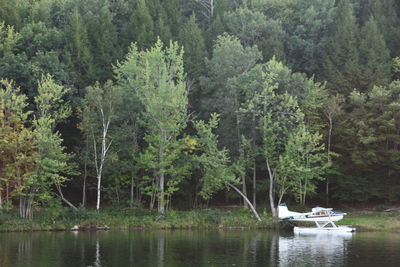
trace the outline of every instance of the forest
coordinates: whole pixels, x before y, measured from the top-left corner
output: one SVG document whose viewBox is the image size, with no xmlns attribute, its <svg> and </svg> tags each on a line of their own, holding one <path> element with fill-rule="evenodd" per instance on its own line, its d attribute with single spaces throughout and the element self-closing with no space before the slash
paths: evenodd
<svg viewBox="0 0 400 267">
<path fill-rule="evenodd" d="M 154 209 L 163 214 L 172 209 L 193 209 L 222 205 L 242 205 L 255 211 L 263 206 L 276 217 L 276 207 L 280 202 L 329 204 L 334 203 L 391 203 L 400 201 L 400 2 L 395 0 L 0 0 L 0 211 L 16 210 L 21 218 L 33 218 L 35 209 L 67 207 L 73 210 L 88 208 L 99 210 L 105 207 Z"/>
</svg>

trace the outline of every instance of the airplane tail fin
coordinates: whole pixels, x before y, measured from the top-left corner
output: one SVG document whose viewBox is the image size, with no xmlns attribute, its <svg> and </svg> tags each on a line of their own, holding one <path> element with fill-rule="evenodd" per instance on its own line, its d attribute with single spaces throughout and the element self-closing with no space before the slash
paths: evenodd
<svg viewBox="0 0 400 267">
<path fill-rule="evenodd" d="M 281 218 L 285 218 L 290 217 L 290 212 L 287 207 L 285 203 L 282 203 L 278 205 L 278 217 Z"/>
<path fill-rule="evenodd" d="M 289 211 L 285 203 L 282 203 L 278 205 L 278 215 L 279 219 L 293 219 L 294 216 L 298 216 L 302 214 L 301 213 Z"/>
</svg>

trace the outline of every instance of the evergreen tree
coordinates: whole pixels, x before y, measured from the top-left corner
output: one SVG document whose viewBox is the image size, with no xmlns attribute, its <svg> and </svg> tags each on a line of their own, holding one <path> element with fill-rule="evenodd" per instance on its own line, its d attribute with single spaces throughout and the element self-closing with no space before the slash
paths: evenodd
<svg viewBox="0 0 400 267">
<path fill-rule="evenodd" d="M 178 0 L 164 0 L 163 3 L 163 10 L 165 11 L 165 15 L 167 20 L 166 23 L 168 24 L 171 31 L 172 36 L 178 36 L 180 29 L 180 25 L 182 24 L 181 5 L 180 1 Z"/>
<path fill-rule="evenodd" d="M 358 87 L 359 58 L 358 43 L 358 29 L 353 12 L 352 6 L 349 0 L 338 0 L 336 14 L 331 26 L 330 32 L 325 45 L 323 65 L 322 73 L 322 77 L 328 81 L 329 88 L 335 92 L 346 94 L 349 94 L 353 87 Z"/>
<path fill-rule="evenodd" d="M 400 47 L 399 43 L 400 39 L 400 33 L 398 29 L 400 25 L 400 20 L 399 15 L 396 11 L 396 0 L 365 0 L 360 3 L 361 12 L 360 10 L 359 19 L 362 25 L 366 25 L 372 15 L 376 23 L 378 28 L 382 35 L 391 53 L 392 57 L 399 55 L 398 51 Z"/>
<path fill-rule="evenodd" d="M 224 24 L 222 15 L 218 14 L 217 14 L 211 25 L 207 28 L 206 33 L 205 39 L 206 41 L 206 46 L 209 53 L 211 54 L 212 48 L 213 50 L 214 43 L 218 36 L 223 34 L 225 31 L 225 26 Z"/>
<path fill-rule="evenodd" d="M 112 14 L 110 13 L 108 3 L 107 5 L 102 6 L 98 14 L 91 19 L 88 24 L 88 34 L 91 51 L 91 55 L 97 55 L 93 57 L 93 65 L 94 79 L 103 82 L 112 78 L 112 66 L 121 55 L 120 47 L 117 34 L 117 29 L 112 20 Z"/>
<path fill-rule="evenodd" d="M 371 17 L 366 23 L 361 30 L 360 50 L 360 64 L 361 70 L 360 85 L 360 89 L 372 88 L 375 85 L 384 85 L 388 84 L 391 76 L 390 67 L 390 53 L 386 46 L 385 41 L 373 17 Z"/>
<path fill-rule="evenodd" d="M 351 200 L 366 201 L 376 198 L 394 201 L 400 198 L 398 182 L 399 177 L 398 175 L 400 154 L 398 146 L 400 138 L 399 132 L 400 128 L 399 122 L 400 106 L 400 85 L 399 81 L 394 81 L 388 86 L 376 86 L 364 93 L 354 90 L 350 96 L 350 102 L 352 107 L 352 111 L 346 114 L 346 120 L 341 123 L 340 133 L 337 137 L 341 142 L 336 144 L 336 148 L 343 156 L 335 160 L 340 167 L 342 173 L 335 181 L 336 188 L 335 193 L 336 197 L 345 200 Z"/>
<path fill-rule="evenodd" d="M 155 39 L 154 30 L 154 23 L 151 15 L 147 6 L 146 1 L 142 0 L 138 0 L 136 4 L 136 8 L 131 16 L 128 24 L 125 30 L 124 36 L 125 42 L 125 47 L 129 47 L 130 42 L 136 42 L 139 48 L 146 48 L 150 47 L 152 43 L 154 43 Z"/>
<path fill-rule="evenodd" d="M 333 20 L 335 11 L 335 1 L 315 0 L 311 0 L 309 1 L 291 1 L 291 4 L 287 7 L 288 12 L 291 12 L 290 16 L 285 16 L 282 23 L 287 35 L 287 39 L 285 42 L 285 51 L 288 64 L 293 70 L 293 71 L 304 72 L 311 76 L 320 72 L 320 68 L 323 58 L 321 51 L 326 33 Z"/>
<path fill-rule="evenodd" d="M 201 29 L 198 26 L 196 22 L 196 18 L 194 14 L 192 14 L 188 21 L 183 25 L 179 33 L 179 42 L 183 47 L 185 52 L 184 57 L 185 70 L 186 70 L 189 78 L 193 80 L 198 80 L 200 76 L 204 74 L 205 68 L 205 59 L 207 55 L 204 40 Z"/>
<path fill-rule="evenodd" d="M 77 7 L 75 7 L 72 12 L 69 18 L 69 23 L 65 31 L 65 35 L 66 41 L 65 43 L 67 52 L 69 52 L 69 63 L 71 67 L 76 73 L 78 77 L 78 87 L 83 88 L 93 82 L 93 59 L 92 55 L 90 51 L 90 45 L 89 41 L 86 27 L 79 12 Z"/>
</svg>

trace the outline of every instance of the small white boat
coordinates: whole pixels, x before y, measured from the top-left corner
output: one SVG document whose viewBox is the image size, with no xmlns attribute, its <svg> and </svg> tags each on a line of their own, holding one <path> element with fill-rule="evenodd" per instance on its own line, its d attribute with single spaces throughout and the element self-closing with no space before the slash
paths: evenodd
<svg viewBox="0 0 400 267">
<path fill-rule="evenodd" d="M 285 203 L 283 203 L 278 206 L 278 215 L 279 219 L 284 221 L 305 222 L 315 222 L 316 227 L 294 227 L 294 232 L 297 233 L 327 232 L 354 232 L 356 229 L 349 226 L 337 226 L 334 222 L 341 220 L 347 214 L 340 212 L 334 212 L 332 208 L 327 208 L 317 207 L 313 208 L 311 212 L 306 213 L 302 213 L 289 211 Z"/>
</svg>

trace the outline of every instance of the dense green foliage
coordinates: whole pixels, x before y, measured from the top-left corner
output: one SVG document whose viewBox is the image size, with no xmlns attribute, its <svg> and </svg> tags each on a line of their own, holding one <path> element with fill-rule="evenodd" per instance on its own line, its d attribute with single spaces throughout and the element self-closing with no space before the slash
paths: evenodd
<svg viewBox="0 0 400 267">
<path fill-rule="evenodd" d="M 394 0 L 184 0 L 0 0 L 0 210 L 19 206 L 21 217 L 32 217 L 35 207 L 59 207 L 64 203 L 71 207 L 108 205 L 157 208 L 162 213 L 171 208 L 193 208 L 215 203 L 258 203 L 266 205 L 266 194 L 273 214 L 275 205 L 281 201 L 294 201 L 304 204 L 310 199 L 317 201 L 400 201 L 399 179 L 400 161 L 399 145 L 400 139 L 400 53 L 400 4 Z"/>
</svg>

